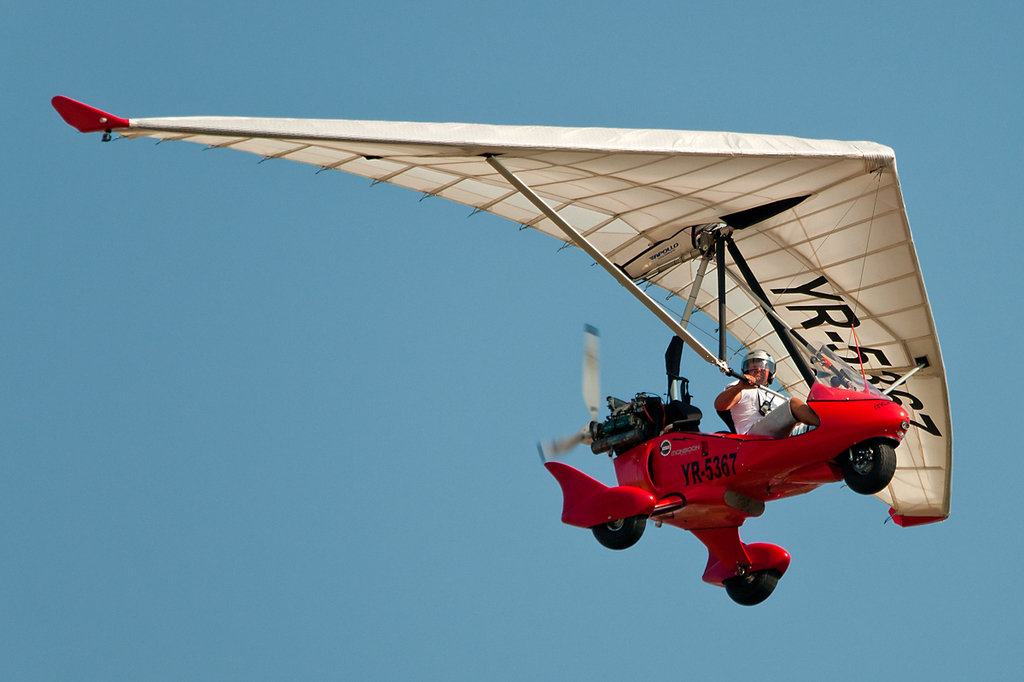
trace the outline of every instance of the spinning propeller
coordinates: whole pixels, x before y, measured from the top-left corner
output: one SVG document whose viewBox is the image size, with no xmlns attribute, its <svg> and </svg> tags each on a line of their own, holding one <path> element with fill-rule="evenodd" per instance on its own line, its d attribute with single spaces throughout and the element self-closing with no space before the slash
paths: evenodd
<svg viewBox="0 0 1024 682">
<path fill-rule="evenodd" d="M 590 416 L 590 421 L 574 434 L 542 443 L 538 443 L 538 451 L 543 462 L 566 455 L 579 444 L 589 444 L 592 440 L 592 424 L 596 422 L 599 410 L 600 388 L 598 330 L 590 325 L 584 325 L 584 346 L 582 380 L 582 395 Z"/>
</svg>

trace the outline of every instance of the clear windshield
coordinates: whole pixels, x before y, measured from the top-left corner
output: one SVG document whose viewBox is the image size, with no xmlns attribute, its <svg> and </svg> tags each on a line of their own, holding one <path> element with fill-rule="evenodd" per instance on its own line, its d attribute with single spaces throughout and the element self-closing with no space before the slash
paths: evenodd
<svg viewBox="0 0 1024 682">
<path fill-rule="evenodd" d="M 865 392 L 883 399 L 889 399 L 869 383 L 865 383 L 864 378 L 861 372 L 853 368 L 823 344 L 812 344 L 806 345 L 810 355 L 811 366 L 815 373 L 817 382 L 829 387 L 859 392 Z"/>
</svg>

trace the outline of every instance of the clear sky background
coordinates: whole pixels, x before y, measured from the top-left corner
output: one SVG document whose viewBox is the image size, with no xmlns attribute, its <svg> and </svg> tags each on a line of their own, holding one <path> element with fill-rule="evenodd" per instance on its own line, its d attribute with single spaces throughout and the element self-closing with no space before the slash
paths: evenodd
<svg viewBox="0 0 1024 682">
<path fill-rule="evenodd" d="M 246 680 L 823 679 L 1020 679 L 1022 588 L 1020 398 L 1022 234 L 1020 212 L 1023 9 L 1019 3 L 863 2 L 828 10 L 820 3 L 624 3 L 68 2 L 5 4 L 0 29 L 0 393 L 0 678 L 14 680 Z M 561 490 L 536 457 L 536 440 L 573 431 L 587 419 L 578 388 L 584 323 L 601 328 L 604 394 L 665 391 L 662 356 L 670 334 L 579 251 L 500 219 L 364 179 L 187 144 L 101 141 L 64 125 L 48 101 L 60 93 L 123 116 L 232 115 L 716 130 L 879 142 L 892 147 L 946 363 L 955 434 L 952 515 L 946 523 L 906 530 L 886 522 L 886 505 L 836 485 L 773 505 L 742 528 L 744 541 L 778 543 L 793 554 L 792 567 L 767 603 L 745 609 L 700 580 L 707 552 L 694 537 L 666 525 L 623 553 L 603 549 L 588 532 L 560 524 Z M 683 363 L 709 428 L 718 428 L 710 403 L 725 382 L 687 350 Z M 610 483 L 612 465 L 581 448 L 567 461 Z"/>
</svg>

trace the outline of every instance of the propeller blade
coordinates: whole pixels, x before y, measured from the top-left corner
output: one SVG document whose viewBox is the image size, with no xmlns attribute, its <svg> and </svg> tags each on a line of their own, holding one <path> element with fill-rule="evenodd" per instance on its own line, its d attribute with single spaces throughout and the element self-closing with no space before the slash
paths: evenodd
<svg viewBox="0 0 1024 682">
<path fill-rule="evenodd" d="M 542 461 L 547 462 L 554 458 L 558 458 L 567 454 L 578 445 L 592 442 L 590 422 L 576 433 L 568 436 L 538 444 L 538 449 Z"/>
<path fill-rule="evenodd" d="M 537 444 L 542 463 L 566 455 L 578 445 L 592 443 L 591 424 L 597 421 L 599 411 L 600 389 L 598 330 L 589 324 L 584 326 L 584 346 L 582 380 L 582 396 L 592 419 L 577 432 L 571 435 Z"/>
<path fill-rule="evenodd" d="M 590 413 L 591 421 L 597 421 L 599 409 L 600 393 L 599 351 L 598 340 L 598 330 L 590 325 L 585 325 L 582 383 L 582 395 L 587 408 Z"/>
</svg>

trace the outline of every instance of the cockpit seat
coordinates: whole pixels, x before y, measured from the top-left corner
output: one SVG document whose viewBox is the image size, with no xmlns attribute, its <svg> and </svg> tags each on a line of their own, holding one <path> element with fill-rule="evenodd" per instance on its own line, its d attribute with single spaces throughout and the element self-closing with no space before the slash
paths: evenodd
<svg viewBox="0 0 1024 682">
<path fill-rule="evenodd" d="M 689 432 L 699 432 L 700 428 L 700 422 L 703 415 L 701 410 L 695 406 L 691 405 L 688 400 L 671 400 L 665 407 L 665 424 L 669 427 L 665 430 Z"/>
</svg>

